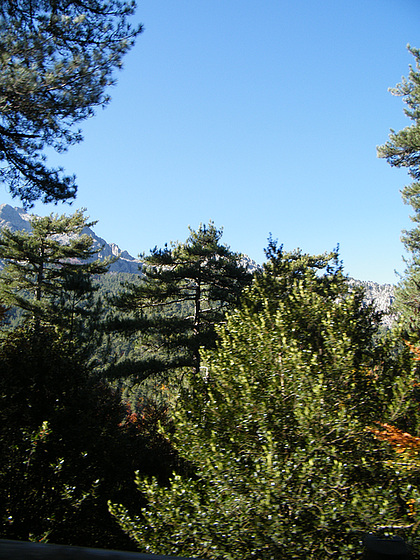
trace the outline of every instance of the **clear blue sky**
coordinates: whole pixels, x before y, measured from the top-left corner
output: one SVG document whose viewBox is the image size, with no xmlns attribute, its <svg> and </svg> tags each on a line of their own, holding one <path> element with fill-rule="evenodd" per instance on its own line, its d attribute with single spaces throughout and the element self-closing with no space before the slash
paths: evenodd
<svg viewBox="0 0 420 560">
<path fill-rule="evenodd" d="M 211 219 L 224 229 L 224 242 L 261 263 L 270 231 L 288 251 L 298 247 L 308 253 L 321 253 L 339 245 L 346 272 L 357 279 L 396 283 L 395 269 L 403 273 L 401 229 L 409 226 L 409 207 L 403 205 L 399 191 L 409 180 L 405 172 L 393 169 L 376 157 L 376 146 L 386 141 L 390 128 L 398 129 L 410 123 L 403 115 L 403 101 L 387 92 L 407 73 L 412 59 L 405 45 L 420 47 L 420 2 L 416 0 L 175 0 L 139 0 L 136 18 L 146 28 L 127 57 L 116 86 L 111 90 L 112 102 L 83 126 L 85 142 L 48 161 L 78 175 L 79 192 L 73 207 L 36 205 L 33 212 L 43 215 L 53 212 L 66 213 L 85 206 L 92 219 L 98 219 L 95 233 L 135 255 L 171 240 L 186 240 L 189 225 L 194 228 Z M 10 198 L 4 188 L 0 202 L 21 206 L 19 200 Z"/>
</svg>

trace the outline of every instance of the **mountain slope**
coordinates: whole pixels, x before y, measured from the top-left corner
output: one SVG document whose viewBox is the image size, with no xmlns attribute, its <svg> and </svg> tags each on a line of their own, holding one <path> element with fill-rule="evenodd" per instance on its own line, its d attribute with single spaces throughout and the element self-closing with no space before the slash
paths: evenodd
<svg viewBox="0 0 420 560">
<path fill-rule="evenodd" d="M 102 260 L 108 257 L 116 256 L 120 258 L 110 266 L 110 272 L 122 272 L 139 274 L 141 264 L 140 260 L 133 257 L 126 251 L 122 251 L 116 244 L 107 242 L 96 234 L 91 228 L 85 228 L 83 232 L 91 236 L 94 241 L 93 246 L 97 251 L 98 258 Z M 30 219 L 32 215 L 26 212 L 23 208 L 13 207 L 7 204 L 2 204 L 0 207 L 0 229 L 6 227 L 13 231 L 22 230 L 31 231 Z"/>
<path fill-rule="evenodd" d="M 112 256 L 117 256 L 120 258 L 110 266 L 110 272 L 119 272 L 140 274 L 141 265 L 141 261 L 131 256 L 127 251 L 122 251 L 115 243 L 109 243 L 99 236 L 90 228 L 85 228 L 84 232 L 91 236 L 94 241 L 94 246 L 97 250 L 98 258 L 102 259 Z M 367 282 L 350 279 L 350 283 L 357 285 L 362 285 L 365 290 L 367 301 L 374 301 L 378 310 L 386 312 L 392 304 L 394 297 L 394 286 L 389 284 L 382 285 L 374 282 Z M 13 207 L 7 204 L 2 204 L 0 207 L 0 228 L 7 227 L 13 231 L 20 230 L 31 231 L 30 220 L 32 215 L 26 212 L 23 208 Z M 257 269 L 259 265 L 244 255 L 243 262 L 251 272 Z M 392 317 L 387 317 L 384 322 L 392 321 Z"/>
</svg>

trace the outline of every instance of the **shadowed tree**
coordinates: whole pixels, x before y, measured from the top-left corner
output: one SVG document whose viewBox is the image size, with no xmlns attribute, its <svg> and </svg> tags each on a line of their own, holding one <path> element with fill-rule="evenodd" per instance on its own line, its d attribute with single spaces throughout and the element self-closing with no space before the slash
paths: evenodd
<svg viewBox="0 0 420 560">
<path fill-rule="evenodd" d="M 43 327 L 35 331 L 29 324 L 10 333 L 7 338 L 0 338 L 0 496 L 0 538 L 39 541 L 117 549 L 134 549 L 133 544 L 122 532 L 108 512 L 107 501 L 111 497 L 129 501 L 135 496 L 134 469 L 163 478 L 174 463 L 172 451 L 159 435 L 152 419 L 146 423 L 137 418 L 135 423 L 130 419 L 118 393 L 92 374 L 82 359 L 64 344 L 53 328 Z M 133 501 L 138 504 L 138 495 Z"/>
<path fill-rule="evenodd" d="M 119 310 L 132 315 L 112 325 L 128 335 L 133 334 L 139 338 L 139 357 L 129 363 L 123 362 L 120 367 L 115 369 L 115 374 L 137 375 L 140 380 L 154 373 L 165 373 L 188 366 L 195 373 L 199 372 L 201 365 L 201 349 L 214 346 L 216 336 L 214 326 L 224 319 L 225 312 L 238 304 L 243 288 L 251 282 L 252 276 L 242 262 L 242 257 L 221 243 L 222 231 L 211 222 L 207 225 L 201 225 L 197 231 L 190 229 L 190 235 L 184 243 L 174 243 L 161 249 L 155 248 L 144 259 L 142 281 L 126 285 L 126 290 L 115 302 Z"/>
<path fill-rule="evenodd" d="M 101 261 L 97 259 L 92 237 L 82 232 L 84 228 L 94 225 L 83 214 L 80 210 L 69 216 L 50 215 L 45 217 L 33 217 L 31 224 L 31 231 L 12 231 L 6 228 L 2 230 L 0 240 L 0 257 L 5 265 L 0 274 L 0 298 L 6 305 L 20 308 L 38 324 L 48 324 L 57 326 L 71 342 L 80 335 L 82 326 L 88 318 L 93 327 L 99 315 L 93 301 L 93 294 L 96 289 L 93 283 L 93 275 L 106 273 L 112 260 L 108 259 Z"/>
</svg>

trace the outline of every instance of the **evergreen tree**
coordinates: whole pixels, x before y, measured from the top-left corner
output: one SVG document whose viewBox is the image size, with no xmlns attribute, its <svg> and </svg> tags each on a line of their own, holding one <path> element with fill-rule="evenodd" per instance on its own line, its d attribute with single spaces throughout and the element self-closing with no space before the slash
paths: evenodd
<svg viewBox="0 0 420 560">
<path fill-rule="evenodd" d="M 48 203 L 76 197 L 75 178 L 63 176 L 62 169 L 50 169 L 44 164 L 43 149 L 50 147 L 62 153 L 68 146 L 82 140 L 81 131 L 73 127 L 92 115 L 95 107 L 105 105 L 109 99 L 105 89 L 114 82 L 113 71 L 121 66 L 122 56 L 128 51 L 141 28 L 132 28 L 128 22 L 135 9 L 134 1 L 106 0 L 86 0 L 82 2 L 74 0 L 5 0 L 0 3 L 0 179 L 8 185 L 12 195 L 19 197 L 27 206 L 39 198 Z"/>
<path fill-rule="evenodd" d="M 322 295 L 332 297 L 343 293 L 348 289 L 347 280 L 343 272 L 343 266 L 339 259 L 338 248 L 334 251 L 318 255 L 303 254 L 300 248 L 290 252 L 284 251 L 283 246 L 278 244 L 270 235 L 265 253 L 267 260 L 262 269 L 256 276 L 256 281 L 253 290 L 264 295 L 255 301 L 266 300 L 272 308 L 276 308 L 280 300 L 288 300 L 290 305 L 289 293 L 299 281 L 304 288 L 313 290 Z"/>
<path fill-rule="evenodd" d="M 96 251 L 93 247 L 93 237 L 83 233 L 83 228 L 94 225 L 94 222 L 88 222 L 82 211 L 76 211 L 73 215 L 67 216 L 50 215 L 46 217 L 33 217 L 31 224 L 31 231 L 12 231 L 4 227 L 0 239 L 0 257 L 6 265 L 0 274 L 0 297 L 4 304 L 24 310 L 28 317 L 39 323 L 54 325 L 64 332 L 70 341 L 74 339 L 78 331 L 78 327 L 88 318 L 94 322 L 97 314 L 92 297 L 96 288 L 93 284 L 93 275 L 102 274 L 108 270 L 110 260 L 94 260 Z"/>
<path fill-rule="evenodd" d="M 418 338 L 420 334 L 420 240 L 420 103 L 420 50 L 408 46 L 408 48 L 415 59 L 415 68 L 410 66 L 408 77 L 403 79 L 396 87 L 390 90 L 393 95 L 402 97 L 406 107 L 404 111 L 407 116 L 413 123 L 397 132 L 391 130 L 388 141 L 383 145 L 378 147 L 378 156 L 386 159 L 391 166 L 401 168 L 407 168 L 409 175 L 413 181 L 402 189 L 402 196 L 405 203 L 411 206 L 413 212 L 411 219 L 415 225 L 410 231 L 403 231 L 402 240 L 409 256 L 406 262 L 407 266 L 405 274 L 396 290 L 395 309 L 402 315 L 402 319 L 409 333 L 414 334 Z"/>
<path fill-rule="evenodd" d="M 136 375 L 141 379 L 153 373 L 168 372 L 178 368 L 191 367 L 195 375 L 201 368 L 200 348 L 213 347 L 216 337 L 214 326 L 223 320 L 225 312 L 237 305 L 243 288 L 250 283 L 252 276 L 241 263 L 241 255 L 234 253 L 225 245 L 221 244 L 222 230 L 216 228 L 211 221 L 208 225 L 201 225 L 197 231 L 190 230 L 190 234 L 185 243 L 174 243 L 161 249 L 155 248 L 144 259 L 142 282 L 127 284 L 127 291 L 115 300 L 117 308 L 133 316 L 113 325 L 129 334 L 139 333 L 141 355 L 139 359 L 123 363 L 116 371 Z"/>
<path fill-rule="evenodd" d="M 127 412 L 117 393 L 101 380 L 95 377 L 80 357 L 65 345 L 53 329 L 41 326 L 37 331 L 27 324 L 0 340 L 0 531 L 0 538 L 50 542 L 71 545 L 118 549 L 134 549 L 133 545 L 108 513 L 107 499 L 122 500 L 127 504 L 145 502 L 140 496 L 136 496 L 133 475 L 135 469 L 164 480 L 166 469 L 173 467 L 172 452 L 150 423 L 127 419 Z"/>
<path fill-rule="evenodd" d="M 192 388 L 182 395 L 175 406 L 175 434 L 171 437 L 180 453 L 194 469 L 190 476 L 175 475 L 167 486 L 138 475 L 138 487 L 148 497 L 148 505 L 135 517 L 122 506 L 111 505 L 111 511 L 143 552 L 222 559 L 275 558 L 297 559 L 353 558 L 364 533 L 385 525 L 411 525 L 407 503 L 413 496 L 412 487 L 401 488 L 397 476 L 387 468 L 388 453 L 366 428 L 393 415 L 394 420 L 407 413 L 406 399 L 391 399 L 393 385 L 399 375 L 404 378 L 400 386 L 412 391 L 415 375 L 411 365 L 399 360 L 394 348 L 378 347 L 372 336 L 378 326 L 376 315 L 370 307 L 361 307 L 360 292 L 350 290 L 341 273 L 334 254 L 311 258 L 298 252 L 285 253 L 271 242 L 271 260 L 246 294 L 244 307 L 227 315 L 226 323 L 217 327 L 219 341 L 215 350 L 204 352 L 203 362 L 209 369 L 209 376 L 196 376 L 191 379 Z M 286 292 L 274 288 L 287 284 Z"/>
</svg>

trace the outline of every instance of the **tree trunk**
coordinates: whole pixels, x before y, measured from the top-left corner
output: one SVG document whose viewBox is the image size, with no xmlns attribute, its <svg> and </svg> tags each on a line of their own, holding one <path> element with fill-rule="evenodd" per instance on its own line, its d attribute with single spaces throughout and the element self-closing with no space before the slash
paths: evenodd
<svg viewBox="0 0 420 560">
<path fill-rule="evenodd" d="M 200 356 L 198 340 L 200 330 L 201 296 L 201 279 L 197 277 L 196 282 L 194 305 L 195 306 L 194 313 L 193 336 L 194 337 L 193 356 L 193 374 L 196 375 L 199 373 L 200 367 Z"/>
</svg>

